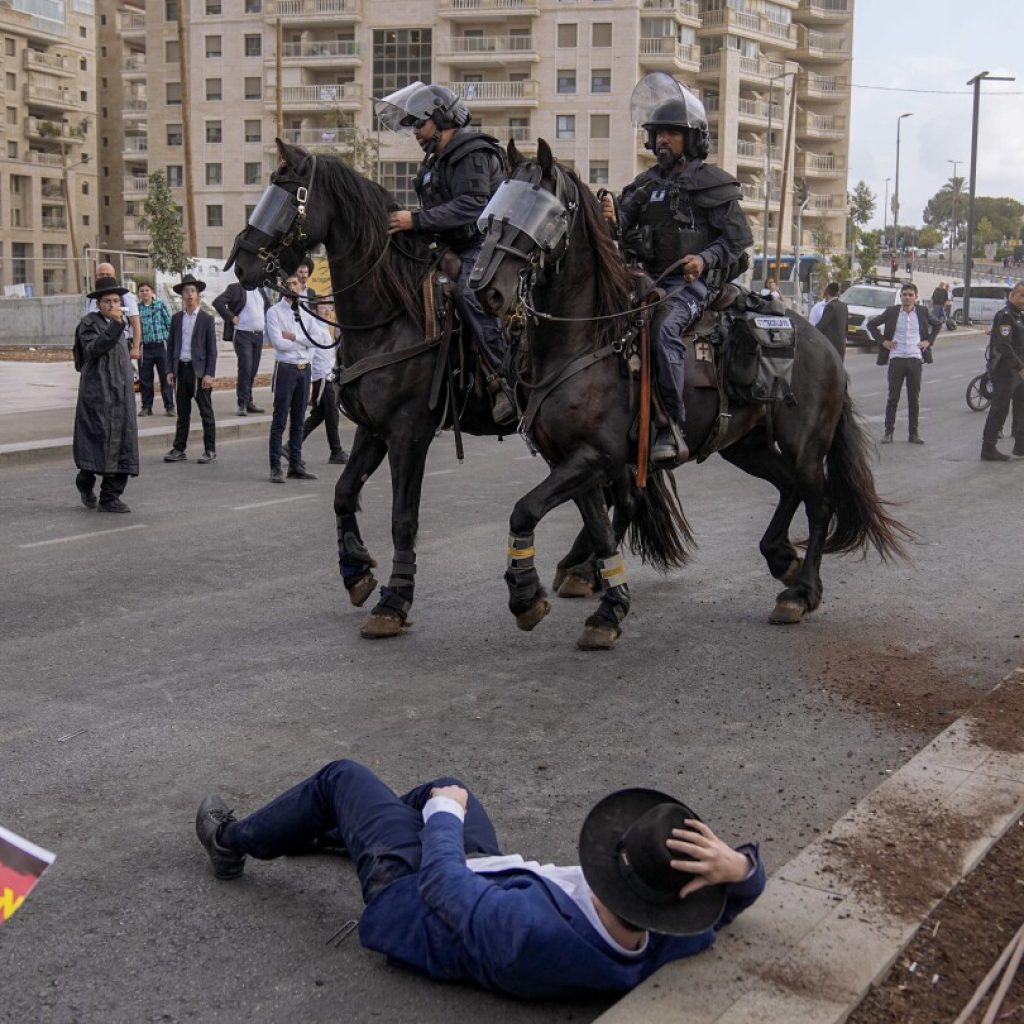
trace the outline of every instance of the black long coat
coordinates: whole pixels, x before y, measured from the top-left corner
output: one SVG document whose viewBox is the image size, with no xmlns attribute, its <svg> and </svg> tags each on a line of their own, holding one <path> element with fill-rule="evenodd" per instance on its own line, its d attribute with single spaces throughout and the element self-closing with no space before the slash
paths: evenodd
<svg viewBox="0 0 1024 1024">
<path fill-rule="evenodd" d="M 139 470 L 138 435 L 132 372 L 128 343 L 121 322 L 106 319 L 98 313 L 89 313 L 82 318 L 76 330 L 74 349 L 75 368 L 81 373 L 74 428 L 73 449 L 74 462 L 79 469 L 101 474 L 122 473 L 137 477 Z"/>
</svg>

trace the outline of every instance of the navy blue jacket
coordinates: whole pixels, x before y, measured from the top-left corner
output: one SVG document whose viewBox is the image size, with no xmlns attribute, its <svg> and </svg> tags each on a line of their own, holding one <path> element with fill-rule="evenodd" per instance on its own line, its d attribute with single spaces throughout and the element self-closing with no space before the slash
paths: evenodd
<svg viewBox="0 0 1024 1024">
<path fill-rule="evenodd" d="M 207 375 L 215 376 L 217 356 L 217 344 L 214 318 L 210 314 L 200 309 L 197 314 L 197 319 L 191 341 L 191 350 L 193 369 L 198 380 Z M 168 347 L 168 366 L 171 372 L 175 372 L 180 355 L 182 343 L 182 322 L 183 314 L 180 310 L 172 316 Z"/>
<path fill-rule="evenodd" d="M 748 847 L 758 865 L 747 881 L 729 886 L 725 913 L 716 927 L 694 936 L 676 937 L 651 933 L 645 955 L 631 959 L 618 954 L 602 939 L 570 897 L 560 888 L 529 872 L 518 870 L 479 876 L 467 867 L 463 844 L 463 823 L 453 814 L 438 811 L 423 827 L 421 869 L 390 884 L 369 901 L 359 925 L 362 945 L 387 955 L 391 961 L 439 980 L 471 981 L 486 989 L 518 997 L 542 999 L 575 996 L 588 992 L 622 993 L 633 988 L 663 964 L 707 949 L 715 940 L 715 931 L 752 903 L 765 887 L 765 873 L 755 847 Z"/>
</svg>

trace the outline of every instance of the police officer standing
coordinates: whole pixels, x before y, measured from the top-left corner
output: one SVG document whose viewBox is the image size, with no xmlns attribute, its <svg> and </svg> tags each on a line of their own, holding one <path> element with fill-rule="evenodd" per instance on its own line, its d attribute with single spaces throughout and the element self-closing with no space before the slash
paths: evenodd
<svg viewBox="0 0 1024 1024">
<path fill-rule="evenodd" d="M 485 313 L 474 293 L 468 288 L 468 280 L 483 240 L 476 221 L 504 179 L 504 159 L 499 143 L 495 138 L 468 130 L 472 115 L 464 102 L 449 88 L 417 81 L 375 103 L 375 111 L 383 128 L 394 131 L 412 131 L 425 155 L 414 184 L 422 208 L 416 211 L 396 210 L 389 217 L 389 232 L 415 231 L 433 235 L 459 255 L 462 267 L 455 294 L 463 321 L 475 333 L 478 349 L 487 364 L 487 381 L 495 423 L 512 423 L 516 415 L 501 373 L 506 347 L 498 319 Z"/>
<path fill-rule="evenodd" d="M 650 275 L 661 278 L 660 285 L 669 295 L 666 314 L 656 339 L 655 362 L 662 407 L 672 423 L 658 433 L 650 454 L 653 464 L 672 465 L 685 462 L 690 455 L 683 436 L 684 410 L 684 332 L 700 318 L 723 285 L 743 271 L 738 262 L 745 249 L 754 244 L 751 229 L 739 205 L 741 194 L 739 183 L 725 171 L 704 162 L 711 146 L 705 110 L 695 95 L 664 72 L 646 75 L 634 89 L 630 107 L 634 118 L 646 132 L 646 148 L 656 153 L 657 165 L 640 174 L 622 193 L 617 212 L 610 195 L 602 201 L 604 216 L 613 223 L 617 217 L 623 248 L 639 260 Z"/>
<path fill-rule="evenodd" d="M 996 448 L 996 442 L 1012 405 L 1014 437 L 1013 457 L 1024 458 L 1024 280 L 1014 285 L 1003 308 L 994 316 L 988 349 L 989 373 L 993 386 L 993 393 L 989 412 L 985 423 L 980 457 L 982 461 L 1009 461 L 1010 457 Z"/>
</svg>

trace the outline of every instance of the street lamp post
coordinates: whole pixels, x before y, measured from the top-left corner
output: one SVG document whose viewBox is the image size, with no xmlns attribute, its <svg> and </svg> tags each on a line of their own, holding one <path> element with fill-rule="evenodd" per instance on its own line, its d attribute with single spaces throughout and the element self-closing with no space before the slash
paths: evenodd
<svg viewBox="0 0 1024 1024">
<path fill-rule="evenodd" d="M 957 231 L 957 219 L 956 215 L 957 195 L 957 167 L 961 160 L 957 160 L 947 159 L 947 162 L 953 164 L 952 193 L 952 224 L 950 234 L 950 271 L 952 271 Z"/>
<path fill-rule="evenodd" d="M 765 172 L 763 224 L 762 275 L 762 287 L 769 275 L 768 270 L 768 239 L 769 209 L 772 175 L 771 166 L 772 144 L 772 125 L 774 101 L 774 84 L 776 80 L 783 79 L 796 75 L 796 71 L 784 71 L 770 78 L 767 134 L 765 152 Z M 781 222 L 777 230 L 781 233 Z"/>
<path fill-rule="evenodd" d="M 899 208 L 899 184 L 900 162 L 900 133 L 902 119 L 913 116 L 913 112 L 901 114 L 897 119 L 897 137 L 893 208 L 894 220 L 894 230 L 893 248 L 894 256 L 898 251 L 898 230 Z"/>
<path fill-rule="evenodd" d="M 983 79 L 994 81 L 1015 81 L 1015 77 L 1004 77 L 990 76 L 989 72 L 983 71 L 965 83 L 974 87 L 973 101 L 972 140 L 971 146 L 969 200 L 964 275 L 963 322 L 970 324 L 970 296 L 973 261 L 973 253 L 977 151 L 980 98 L 980 87 Z"/>
<path fill-rule="evenodd" d="M 883 211 L 883 227 L 882 244 L 884 249 L 886 244 L 887 234 L 887 218 L 889 206 L 889 184 L 892 178 L 885 178 L 885 195 Z"/>
</svg>

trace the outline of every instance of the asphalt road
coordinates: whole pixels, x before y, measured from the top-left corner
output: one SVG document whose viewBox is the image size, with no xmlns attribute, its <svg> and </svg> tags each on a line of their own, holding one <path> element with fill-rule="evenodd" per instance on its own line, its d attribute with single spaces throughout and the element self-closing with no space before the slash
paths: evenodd
<svg viewBox="0 0 1024 1024">
<path fill-rule="evenodd" d="M 853 701 L 837 676 L 820 673 L 822 653 L 842 652 L 868 674 L 875 658 L 985 690 L 1021 661 L 1019 528 L 1024 464 L 990 465 L 977 461 L 983 417 L 966 409 L 963 390 L 982 364 L 982 337 L 945 335 L 934 366 L 925 370 L 923 448 L 905 444 L 905 419 L 876 467 L 879 486 L 920 535 L 911 563 L 885 567 L 875 559 L 827 558 L 823 607 L 798 627 L 767 625 L 778 584 L 767 575 L 756 544 L 774 506 L 773 490 L 716 459 L 678 473 L 685 504 L 702 546 L 689 568 L 666 579 L 630 562 L 634 604 L 620 648 L 611 654 L 582 654 L 572 646 L 589 606 L 562 600 L 534 634 L 519 633 L 506 609 L 502 578 L 507 517 L 513 503 L 544 471 L 519 442 L 469 441 L 467 463 L 457 466 L 449 437 L 434 445 L 425 491 L 414 627 L 396 641 L 363 641 L 337 576 L 330 470 L 322 437 L 306 449 L 317 483 L 267 484 L 265 440 L 225 442 L 216 465 L 164 465 L 151 453 L 126 493 L 131 517 L 88 514 L 78 503 L 70 463 L 0 468 L 3 744 L 0 766 L 0 823 L 57 852 L 57 862 L 0 935 L 0 1019 L 14 1021 L 496 1021 L 592 1020 L 605 1004 L 527 1006 L 420 979 L 388 966 L 351 937 L 337 950 L 325 941 L 361 907 L 351 866 L 333 858 L 251 862 L 240 882 L 217 883 L 193 834 L 194 807 L 211 790 L 244 813 L 334 757 L 358 757 L 399 789 L 445 772 L 460 776 L 486 801 L 506 851 L 572 863 L 577 829 L 588 806 L 610 789 L 634 783 L 664 788 L 689 801 L 730 841 L 759 838 L 769 869 L 780 865 L 927 741 L 930 731 Z M 857 403 L 877 437 L 884 403 L 884 373 L 867 353 L 852 353 L 847 362 Z M 366 488 L 361 523 L 372 552 L 389 564 L 387 467 Z M 578 527 L 575 510 L 563 510 L 537 530 L 538 562 L 546 579 Z"/>
</svg>

